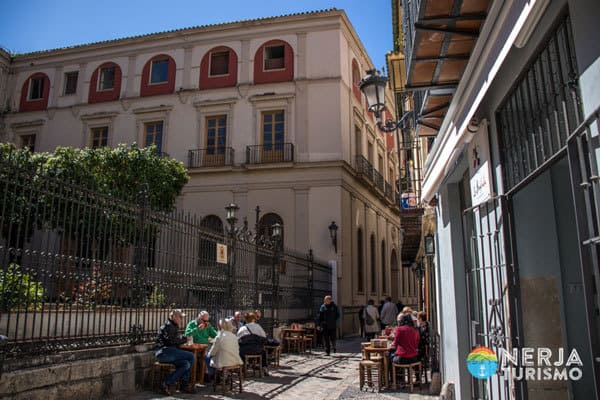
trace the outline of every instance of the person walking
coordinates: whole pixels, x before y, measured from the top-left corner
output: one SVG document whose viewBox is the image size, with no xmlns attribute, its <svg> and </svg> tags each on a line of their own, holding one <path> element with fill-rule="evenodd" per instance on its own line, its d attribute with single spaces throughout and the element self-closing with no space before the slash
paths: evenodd
<svg viewBox="0 0 600 400">
<path fill-rule="evenodd" d="M 195 362 L 195 358 L 194 353 L 178 348 L 187 341 L 186 337 L 178 334 L 179 329 L 183 324 L 183 318 L 185 315 L 181 309 L 172 309 L 169 314 L 168 320 L 160 327 L 157 339 L 158 350 L 155 352 L 155 356 L 158 361 L 162 363 L 175 364 L 176 370 L 172 373 L 160 384 L 160 388 L 163 393 L 167 395 L 172 395 L 172 388 L 180 378 L 182 381 L 182 390 L 187 393 L 195 393 L 194 387 L 190 384 L 190 371 Z"/>
<path fill-rule="evenodd" d="M 380 318 L 378 310 L 375 306 L 374 300 L 370 299 L 366 308 L 364 312 L 365 324 L 365 331 L 367 340 L 373 339 L 380 330 L 379 320 Z"/>
<path fill-rule="evenodd" d="M 361 306 L 358 311 L 358 316 L 360 331 L 360 337 L 363 338 L 365 337 L 365 327 L 364 314 L 365 306 L 361 305 Z"/>
<path fill-rule="evenodd" d="M 391 297 L 387 297 L 384 304 L 380 315 L 381 321 L 381 327 L 383 330 L 387 326 L 392 325 L 395 323 L 398 312 L 396 305 L 392 301 Z"/>
<path fill-rule="evenodd" d="M 333 346 L 333 352 L 336 353 L 336 340 L 337 322 L 340 316 L 339 310 L 336 304 L 332 300 L 332 296 L 328 295 L 324 297 L 324 302 L 320 307 L 318 315 L 318 325 L 317 329 L 321 331 L 325 342 L 326 355 L 330 355 L 331 349 Z"/>
</svg>

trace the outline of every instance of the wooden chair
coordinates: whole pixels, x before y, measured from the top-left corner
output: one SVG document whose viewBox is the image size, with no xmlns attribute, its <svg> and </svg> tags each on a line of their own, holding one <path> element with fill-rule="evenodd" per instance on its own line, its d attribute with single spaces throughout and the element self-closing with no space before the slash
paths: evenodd
<svg viewBox="0 0 600 400">
<path fill-rule="evenodd" d="M 160 391 L 160 387 L 161 383 L 165 380 L 168 375 L 174 372 L 176 368 L 175 365 L 168 363 L 162 363 L 157 361 L 153 364 L 152 371 L 152 386 L 153 390 Z"/>
<path fill-rule="evenodd" d="M 416 385 L 420 386 L 421 378 L 422 366 L 420 361 L 409 364 L 400 364 L 392 363 L 392 375 L 393 389 L 397 391 L 397 370 L 403 371 L 403 378 L 407 377 L 408 381 L 409 389 L 412 394 L 413 390 L 413 386 Z M 413 371 L 414 373 L 414 382 L 413 379 Z"/>
<path fill-rule="evenodd" d="M 309 335 L 305 334 L 302 339 L 303 341 L 302 346 L 304 351 L 309 351 L 307 352 L 312 353 L 313 345 L 313 335 Z"/>
<path fill-rule="evenodd" d="M 224 367 L 215 369 L 215 374 L 213 382 L 213 392 L 216 392 L 217 382 L 217 377 L 221 378 L 220 379 L 221 391 L 224 396 L 226 392 L 227 382 L 229 379 L 229 390 L 233 392 L 234 381 L 237 381 L 239 384 L 239 393 L 242 393 L 243 380 L 242 365 L 234 365 L 236 366 Z"/>
<path fill-rule="evenodd" d="M 364 350 L 364 348 L 370 346 L 370 342 L 361 342 L 361 349 L 362 359 L 365 360 L 367 359 L 367 356 Z"/>
<path fill-rule="evenodd" d="M 244 358 L 244 366 L 243 364 L 244 376 L 248 377 L 247 376 L 248 368 L 251 368 L 253 372 L 253 376 L 257 375 L 256 374 L 256 370 L 258 369 L 261 379 L 264 375 L 263 370 L 262 358 L 262 354 L 256 355 L 245 355 Z"/>
<path fill-rule="evenodd" d="M 289 335 L 284 338 L 286 346 L 286 349 L 288 353 L 293 351 L 291 350 L 295 348 L 296 352 L 300 353 L 302 351 L 303 345 L 303 339 L 302 335 L 296 334 L 291 334 L 293 335 Z"/>
<path fill-rule="evenodd" d="M 365 385 L 369 386 L 373 390 L 379 392 L 383 385 L 383 367 L 381 362 L 368 360 L 363 360 L 359 362 L 359 372 L 360 390 L 362 390 Z"/>
<path fill-rule="evenodd" d="M 280 367 L 280 362 L 281 346 L 279 345 L 265 345 L 264 347 L 267 357 L 267 362 L 272 365 L 276 367 Z"/>
</svg>

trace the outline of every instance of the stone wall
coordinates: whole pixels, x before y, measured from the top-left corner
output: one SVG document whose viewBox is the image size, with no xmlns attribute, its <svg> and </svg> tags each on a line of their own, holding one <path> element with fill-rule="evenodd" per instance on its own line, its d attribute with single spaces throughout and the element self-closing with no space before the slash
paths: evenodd
<svg viewBox="0 0 600 400">
<path fill-rule="evenodd" d="M 103 399 L 126 395 L 133 392 L 142 387 L 148 387 L 151 383 L 151 367 L 154 362 L 153 352 L 148 350 L 147 346 L 143 346 L 144 351 L 136 352 L 129 346 L 90 351 L 74 352 L 67 354 L 41 357 L 37 360 L 7 360 L 5 364 L 5 370 L 0 378 L 0 399 L 22 400 L 29 399 L 62 400 Z M 27 367 L 33 363 L 44 363 L 42 367 Z"/>
</svg>

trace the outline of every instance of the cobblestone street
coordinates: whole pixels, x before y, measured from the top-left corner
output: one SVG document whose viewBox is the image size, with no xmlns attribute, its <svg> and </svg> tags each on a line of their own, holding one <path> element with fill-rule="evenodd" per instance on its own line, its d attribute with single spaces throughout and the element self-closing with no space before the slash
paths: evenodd
<svg viewBox="0 0 600 400">
<path fill-rule="evenodd" d="M 428 387 L 416 388 L 413 394 L 403 391 L 384 391 L 377 393 L 370 391 L 359 391 L 358 363 L 361 358 L 359 350 L 361 338 L 338 341 L 338 352 L 327 357 L 321 349 L 314 350 L 312 355 L 282 354 L 281 367 L 268 369 L 270 376 L 256 379 L 251 377 L 244 382 L 243 393 L 228 393 L 225 397 L 218 391 L 214 394 L 211 386 L 198 386 L 196 395 L 178 393 L 170 398 L 151 391 L 140 392 L 134 395 L 121 398 L 121 400 L 181 399 L 199 398 L 220 399 L 278 399 L 301 400 L 326 399 L 331 400 L 362 399 L 405 399 L 416 400 L 437 399 L 437 396 L 428 396 Z"/>
</svg>

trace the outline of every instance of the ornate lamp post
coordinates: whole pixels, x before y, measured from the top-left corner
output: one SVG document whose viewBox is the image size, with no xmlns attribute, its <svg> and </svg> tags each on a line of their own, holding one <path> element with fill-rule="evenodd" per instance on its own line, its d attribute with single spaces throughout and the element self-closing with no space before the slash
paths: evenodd
<svg viewBox="0 0 600 400">
<path fill-rule="evenodd" d="M 279 272 L 278 268 L 280 259 L 280 254 L 282 245 L 281 241 L 282 237 L 282 225 L 278 223 L 272 225 L 273 256 L 272 268 L 273 286 L 273 297 L 272 301 L 273 311 L 273 327 L 276 327 L 278 325 L 279 289 Z"/>
<path fill-rule="evenodd" d="M 236 224 L 238 219 L 236 213 L 239 209 L 236 203 L 231 203 L 225 207 L 226 213 L 226 219 L 229 224 L 229 229 L 230 247 L 228 261 L 229 261 L 228 265 L 227 295 L 226 305 L 228 310 L 233 309 L 233 300 L 236 262 L 236 244 L 237 246 Z"/>
</svg>

